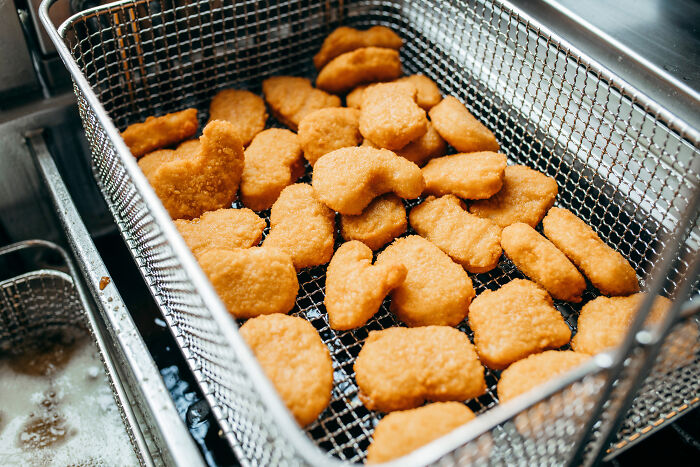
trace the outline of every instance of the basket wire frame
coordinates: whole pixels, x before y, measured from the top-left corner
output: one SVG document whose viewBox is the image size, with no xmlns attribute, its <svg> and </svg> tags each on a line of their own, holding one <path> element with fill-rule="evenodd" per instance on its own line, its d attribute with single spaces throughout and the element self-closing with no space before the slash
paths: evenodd
<svg viewBox="0 0 700 467">
<path fill-rule="evenodd" d="M 663 240 L 679 221 L 697 184 L 700 162 L 696 132 L 662 118 L 662 111 L 506 4 L 488 2 L 390 1 L 323 1 L 294 0 L 261 2 L 248 0 L 237 2 L 132 1 L 89 10 L 70 19 L 60 29 L 72 59 L 103 107 L 90 104 L 78 82 L 75 88 L 80 111 L 93 155 L 96 176 L 111 210 L 167 320 L 226 433 L 241 458 L 258 464 L 297 459 L 299 455 L 276 427 L 246 373 L 246 365 L 237 360 L 182 263 L 165 228 L 157 222 L 153 207 L 134 183 L 133 163 L 125 162 L 129 155 L 104 126 L 101 113 L 105 110 L 117 127 L 190 106 L 198 107 L 204 124 L 208 102 L 219 89 L 236 86 L 259 91 L 262 78 L 277 74 L 313 75 L 310 58 L 329 31 L 341 24 L 364 28 L 381 23 L 394 29 L 406 40 L 401 59 L 407 73 L 421 72 L 434 79 L 445 94 L 455 95 L 495 133 L 510 162 L 528 165 L 557 179 L 560 189 L 557 205 L 571 209 L 628 259 L 643 282 L 665 245 Z M 352 364 L 369 330 L 399 325 L 385 306 L 365 328 L 341 333 L 329 329 L 323 306 L 324 268 L 312 268 L 299 273 L 300 292 L 294 312 L 313 323 L 334 357 L 335 384 L 331 405 L 306 432 L 323 449 L 341 460 L 362 461 L 377 418 L 357 401 Z M 566 461 L 607 374 L 594 370 L 516 418 L 512 417 L 442 459 L 440 463 L 488 459 L 493 464 Z M 498 287 L 521 275 L 506 258 L 494 272 L 472 275 L 476 292 Z M 477 413 L 485 413 L 498 404 L 494 388 L 499 373 L 487 371 L 488 393 L 468 403 Z M 669 275 L 662 293 L 671 295 L 687 262 L 683 259 Z M 573 329 L 580 306 L 556 302 Z M 697 227 L 690 234 L 685 253 L 697 247 Z M 584 294 L 584 303 L 597 295 L 591 287 Z M 573 412 L 556 412 L 556 407 L 570 407 Z M 542 411 L 547 411 L 548 423 L 542 426 Z M 522 431 L 538 434 L 523 438 Z M 465 322 L 459 327 L 469 333 Z"/>
</svg>

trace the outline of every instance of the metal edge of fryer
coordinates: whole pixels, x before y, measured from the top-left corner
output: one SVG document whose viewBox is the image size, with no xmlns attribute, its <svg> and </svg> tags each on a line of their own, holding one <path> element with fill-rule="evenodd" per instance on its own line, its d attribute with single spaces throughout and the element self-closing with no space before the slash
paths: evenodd
<svg viewBox="0 0 700 467">
<path fill-rule="evenodd" d="M 36 131 L 27 135 L 27 142 L 38 170 L 45 183 L 67 238 L 89 290 L 86 294 L 79 277 L 74 278 L 76 288 L 83 302 L 88 302 L 87 296 L 92 296 L 98 310 L 88 308 L 91 303 L 84 303 L 89 312 L 102 318 L 113 342 L 119 345 L 119 360 L 124 360 L 129 368 L 115 368 L 138 403 L 142 417 L 150 429 L 155 428 L 156 448 L 167 464 L 187 466 L 205 465 L 202 457 L 179 415 L 158 370 L 119 293 L 112 282 L 103 288 L 99 285 L 103 277 L 110 277 L 79 215 L 44 141 L 41 131 Z M 106 349 L 113 358 L 111 349 Z"/>
</svg>

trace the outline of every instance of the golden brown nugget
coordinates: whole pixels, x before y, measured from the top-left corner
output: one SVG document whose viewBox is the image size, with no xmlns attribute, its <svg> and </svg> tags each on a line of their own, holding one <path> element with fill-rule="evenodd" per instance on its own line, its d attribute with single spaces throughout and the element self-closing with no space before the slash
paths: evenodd
<svg viewBox="0 0 700 467">
<path fill-rule="evenodd" d="M 319 89 L 332 93 L 344 93 L 361 84 L 373 82 L 394 80 L 402 75 L 402 71 L 398 51 L 393 49 L 373 47 L 365 47 L 348 52 L 337 57 L 324 66 L 317 76 L 316 85 Z"/>
<path fill-rule="evenodd" d="M 393 412 L 387 415 L 378 422 L 375 428 L 372 441 L 367 450 L 367 463 L 372 464 L 386 462 L 406 455 L 438 438 L 467 423 L 475 418 L 474 413 L 462 403 L 456 402 L 438 402 L 414 409 Z"/>
<path fill-rule="evenodd" d="M 371 84 L 366 84 L 364 85 L 360 85 L 356 87 L 346 95 L 346 106 L 349 108 L 354 108 L 359 110 L 361 107 L 364 90 Z"/>
<path fill-rule="evenodd" d="M 543 230 L 548 239 L 572 261 L 601 293 L 612 296 L 627 295 L 639 291 L 639 284 L 635 271 L 627 260 L 619 253 L 610 247 L 582 220 L 566 209 L 558 208 L 552 208 L 543 221 Z"/>
<path fill-rule="evenodd" d="M 471 280 L 462 267 L 455 263 L 433 243 L 417 235 L 397 239 L 377 256 L 376 265 L 403 264 L 408 270 L 405 281 L 391 292 L 391 311 L 410 327 L 436 325 L 456 326 L 466 317 L 475 294 Z"/>
<path fill-rule="evenodd" d="M 363 243 L 373 250 L 377 250 L 399 236 L 406 232 L 408 222 L 407 221 L 405 208 L 401 199 L 393 194 L 387 194 L 376 198 L 364 209 L 360 215 L 341 215 L 340 220 L 341 235 L 346 241 L 357 240 Z"/>
<path fill-rule="evenodd" d="M 427 401 L 462 401 L 476 397 L 484 393 L 486 389 L 484 371 L 473 346 L 465 333 L 448 326 L 427 326 L 415 328 L 403 328 L 397 327 L 370 332 L 354 364 L 360 399 L 367 409 L 385 412 L 415 408 Z"/>
<path fill-rule="evenodd" d="M 365 30 L 360 30 L 344 26 L 336 29 L 326 37 L 319 52 L 314 57 L 314 64 L 317 70 L 321 69 L 329 62 L 338 56 L 356 49 L 369 46 L 394 49 L 398 50 L 402 46 L 403 42 L 401 38 L 389 28 L 382 26 L 375 26 Z"/>
<path fill-rule="evenodd" d="M 578 352 L 593 355 L 620 344 L 624 337 L 646 295 L 645 293 L 638 293 L 625 297 L 599 297 L 586 303 L 581 310 L 578 320 L 577 331 L 571 343 L 573 349 Z M 646 325 L 659 323 L 664 317 L 671 305 L 671 300 L 660 296 L 655 299 L 651 312 L 646 319 Z"/>
<path fill-rule="evenodd" d="M 378 310 L 385 296 L 393 289 L 404 281 L 406 274 L 406 269 L 402 264 L 372 265 L 372 250 L 359 241 L 351 241 L 341 245 L 335 253 L 327 269 L 326 278 L 325 298 L 324 302 L 329 318 L 331 328 L 337 330 L 348 330 L 363 326 Z"/>
<path fill-rule="evenodd" d="M 240 327 L 240 334 L 252 350 L 264 371 L 277 390 L 281 398 L 300 425 L 304 426 L 314 421 L 327 406 L 330 401 L 333 382 L 333 369 L 329 351 L 312 325 L 304 319 L 280 314 L 255 317 Z"/>
<path fill-rule="evenodd" d="M 431 123 L 428 122 L 427 130 L 425 134 L 416 140 L 411 142 L 402 148 L 395 151 L 396 154 L 407 159 L 420 167 L 433 158 L 444 156 L 447 151 L 447 147 L 446 143 L 435 130 Z M 378 146 L 366 138 L 361 145 L 378 148 Z"/>
<path fill-rule="evenodd" d="M 499 402 L 504 403 L 515 398 L 580 365 L 591 357 L 582 353 L 567 351 L 548 350 L 544 352 L 531 355 L 514 363 L 504 370 L 497 385 L 497 391 Z"/>
<path fill-rule="evenodd" d="M 304 152 L 304 156 L 309 162 L 313 166 L 318 158 L 334 150 L 345 147 L 354 147 L 361 143 L 362 137 L 359 131 L 359 110 L 341 107 L 321 109 L 310 113 L 300 122 L 298 135 Z"/>
<path fill-rule="evenodd" d="M 161 150 L 146 155 L 139 161 L 139 165 L 156 193 L 173 219 L 198 217 L 205 212 L 230 206 L 236 197 L 244 163 L 243 149 L 234 126 L 228 122 L 215 120 L 207 124 L 199 141 L 189 141 L 182 144 L 175 150 Z"/>
<path fill-rule="evenodd" d="M 500 242 L 500 228 L 494 223 L 487 219 L 483 219 L 468 213 L 459 199 L 452 195 L 447 195 L 437 199 L 430 197 L 421 204 L 412 209 L 409 217 L 411 225 L 418 234 L 435 244 L 439 248 L 468 271 L 474 273 L 486 272 L 496 267 L 502 252 Z"/>
<path fill-rule="evenodd" d="M 294 307 L 298 286 L 296 271 L 289 256 L 280 250 L 269 248 L 254 247 L 242 249 L 221 249 L 213 248 L 205 250 L 197 255 L 198 262 L 209 278 L 214 288 L 230 313 L 237 318 L 248 318 L 270 313 L 287 313 Z"/>
<path fill-rule="evenodd" d="M 549 349 L 558 348 L 568 343 L 571 337 L 571 332 L 559 311 L 554 306 L 551 298 L 548 293 L 533 282 L 521 279 L 515 279 L 495 291 L 487 290 L 480 294 L 471 305 L 469 315 L 469 324 L 474 333 L 474 341 L 481 361 L 488 367 L 494 369 L 503 369 L 512 363 L 534 353 Z"/>
<path fill-rule="evenodd" d="M 255 136 L 259 133 L 264 130 L 268 116 L 264 101 L 261 97 L 249 91 L 233 89 L 227 89 L 221 91 L 215 95 L 210 104 L 209 110 L 210 120 L 225 120 L 231 122 L 236 128 L 239 134 L 243 147 L 248 146 Z"/>
<path fill-rule="evenodd" d="M 394 150 L 401 149 L 412 141 L 416 140 L 425 134 L 427 130 L 428 122 L 425 111 L 418 106 L 415 101 L 416 88 L 412 84 L 404 82 L 405 83 L 382 83 L 373 85 L 365 90 L 360 111 L 359 126 L 360 133 L 379 147 Z"/>
<path fill-rule="evenodd" d="M 387 150 L 368 147 L 354 147 L 335 150 L 321 157 L 314 166 L 312 185 L 318 199 L 334 210 L 342 214 L 359 215 L 374 198 L 385 193 L 392 192 L 404 199 L 417 198 L 423 191 L 424 183 L 420 168 L 413 163 Z"/>
<path fill-rule="evenodd" d="M 492 220 L 502 228 L 517 222 L 523 222 L 534 228 L 552 206 L 558 193 L 558 187 L 555 180 L 537 171 L 521 165 L 505 167 L 503 186 L 499 192 L 489 199 L 473 201 L 470 205 L 470 212 L 481 217 L 488 218 Z"/>
<path fill-rule="evenodd" d="M 521 223 L 515 223 L 503 229 L 501 233 L 501 245 L 508 257 L 522 273 L 548 291 L 553 298 L 577 303 L 581 301 L 581 296 L 586 287 L 585 279 L 563 253 L 553 244 L 527 224 Z"/>
<path fill-rule="evenodd" d="M 180 219 L 173 221 L 189 248 L 195 255 L 208 248 L 221 248 L 225 249 L 236 248 L 248 248 L 259 244 L 266 224 L 264 220 L 258 216 L 251 210 L 246 208 L 236 209 L 228 209 L 206 212 L 199 217 L 192 220 Z"/>
<path fill-rule="evenodd" d="M 270 217 L 270 232 L 262 244 L 266 247 L 272 247 L 281 249 L 290 255 L 296 269 L 319 265 L 329 262 L 333 254 L 335 230 L 335 214 L 315 197 L 312 187 L 307 184 L 296 184 L 286 187 L 272 207 Z"/>
<path fill-rule="evenodd" d="M 256 136 L 250 145 L 245 151 L 245 164 L 243 170 L 240 187 L 242 202 L 248 207 L 256 211 L 261 211 L 270 208 L 285 187 L 295 182 L 304 172 L 304 168 L 301 145 L 298 136 L 289 130 L 273 128 L 263 131 Z"/>
<path fill-rule="evenodd" d="M 143 122 L 130 125 L 120 134 L 134 156 L 138 158 L 157 149 L 173 145 L 194 136 L 198 130 L 197 109 L 190 108 L 185 110 L 156 117 L 150 116 Z"/>
<path fill-rule="evenodd" d="M 421 74 L 412 75 L 400 78 L 394 82 L 408 82 L 414 85 L 417 89 L 416 102 L 422 108 L 427 111 L 442 101 L 442 97 L 440 91 L 435 82 L 426 76 Z"/>
<path fill-rule="evenodd" d="M 476 153 L 463 153 L 445 156 L 431 160 L 422 170 L 426 185 L 425 193 L 441 196 L 448 194 L 453 194 L 461 198 L 470 199 L 483 199 L 490 198 L 502 188 L 508 158 L 503 154 L 492 152 L 478 152 Z"/>
<path fill-rule="evenodd" d="M 499 149 L 499 145 L 493 133 L 474 117 L 460 101 L 451 95 L 444 98 L 441 102 L 430 109 L 429 113 L 431 121 L 440 135 L 451 145 L 460 152 L 466 152 L 491 151 L 496 153 Z"/>
<path fill-rule="evenodd" d="M 299 77 L 285 76 L 274 76 L 263 81 L 263 93 L 273 115 L 282 123 L 296 132 L 299 124 L 304 117 L 313 111 L 323 108 L 342 106 L 340 98 L 313 87 L 308 79 Z"/>
</svg>

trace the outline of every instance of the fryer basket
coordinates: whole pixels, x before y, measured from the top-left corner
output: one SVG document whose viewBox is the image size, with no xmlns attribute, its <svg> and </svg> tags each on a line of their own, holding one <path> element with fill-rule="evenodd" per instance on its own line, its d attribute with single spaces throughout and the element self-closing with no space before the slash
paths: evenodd
<svg viewBox="0 0 700 467">
<path fill-rule="evenodd" d="M 437 82 L 443 93 L 456 96 L 495 133 L 510 163 L 526 164 L 555 178 L 560 187 L 557 205 L 570 209 L 594 228 L 600 237 L 628 259 L 645 285 L 653 274 L 668 279 L 657 292 L 673 297 L 696 252 L 699 237 L 696 217 L 687 232 L 672 236 L 684 216 L 696 215 L 691 199 L 697 191 L 700 157 L 698 133 L 508 3 L 487 1 L 295 0 L 264 1 L 123 1 L 77 14 L 56 30 L 44 13 L 53 0 L 44 1 L 42 18 L 73 78 L 81 117 L 92 152 L 96 179 L 122 233 L 225 434 L 244 464 L 296 463 L 327 464 L 338 460 L 362 462 L 378 417 L 359 403 L 352 364 L 369 330 L 398 325 L 385 304 L 365 328 L 341 333 L 329 329 L 323 306 L 325 276 L 322 268 L 306 269 L 299 274 L 300 292 L 294 312 L 315 325 L 333 355 L 335 376 L 331 406 L 303 433 L 295 424 L 237 332 L 237 328 L 196 263 L 117 132 L 130 123 L 190 106 L 197 107 L 203 125 L 209 101 L 219 89 L 242 86 L 259 92 L 261 80 L 274 74 L 314 75 L 310 58 L 330 31 L 341 24 L 364 28 L 378 24 L 394 28 L 407 42 L 400 53 L 406 73 L 422 72 Z M 617 377 L 611 364 L 626 355 L 601 354 L 580 368 L 511 403 L 498 407 L 495 389 L 498 373 L 487 371 L 488 393 L 468 403 L 480 416 L 474 421 L 402 460 L 409 463 L 565 464 L 583 443 L 602 390 Z M 622 435 L 630 439 L 685 404 L 689 408 L 699 401 L 678 387 L 696 387 L 700 377 L 700 355 L 697 350 L 697 320 L 689 318 L 696 334 L 689 340 L 693 355 L 682 361 L 683 376 L 664 372 L 663 383 L 682 396 L 652 412 L 633 407 Z M 477 294 L 523 276 L 504 258 L 495 271 L 471 275 Z M 660 257 L 676 241 L 682 245 L 671 268 L 656 271 Z M 555 303 L 573 328 L 581 305 Z M 623 377 L 638 371 L 644 362 L 644 353 L 637 349 Z M 660 399 L 653 380 L 642 388 L 644 398 Z M 591 288 L 584 295 L 584 303 L 597 295 Z M 469 333 L 466 322 L 459 327 Z"/>
</svg>

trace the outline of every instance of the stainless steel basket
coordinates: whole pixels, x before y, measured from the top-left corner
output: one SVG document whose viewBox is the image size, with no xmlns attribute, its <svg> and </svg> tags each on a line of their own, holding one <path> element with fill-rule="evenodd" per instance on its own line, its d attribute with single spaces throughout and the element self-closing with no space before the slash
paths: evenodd
<svg viewBox="0 0 700 467">
<path fill-rule="evenodd" d="M 314 75 L 310 58 L 318 49 L 324 36 L 340 24 L 364 28 L 378 23 L 391 27 L 405 39 L 402 60 L 406 73 L 422 72 L 436 81 L 444 93 L 456 96 L 495 133 L 511 163 L 525 164 L 555 177 L 561 190 L 556 204 L 573 210 L 628 259 L 650 291 L 677 298 L 669 320 L 658 331 L 638 333 L 650 303 L 646 303 L 621 350 L 600 355 L 574 371 L 510 403 L 498 407 L 495 389 L 498 373 L 487 371 L 488 393 L 468 403 L 480 416 L 473 422 L 402 459 L 401 464 L 486 463 L 496 465 L 564 464 L 574 457 L 587 462 L 604 452 L 643 378 L 645 363 L 654 359 L 685 298 L 698 289 L 683 273 L 696 271 L 698 229 L 696 212 L 700 165 L 699 134 L 507 2 L 485 1 L 299 0 L 218 2 L 214 1 L 123 1 L 79 13 L 56 29 L 46 14 L 52 0 L 42 4 L 42 19 L 73 78 L 81 116 L 91 148 L 97 182 L 147 282 L 230 443 L 243 463 L 268 465 L 282 463 L 327 465 L 341 461 L 362 462 L 378 417 L 360 404 L 351 365 L 369 331 L 397 324 L 385 305 L 366 327 L 345 333 L 329 329 L 323 307 L 325 275 L 321 267 L 300 272 L 300 292 L 294 312 L 313 323 L 333 355 L 335 378 L 331 406 L 304 432 L 297 427 L 236 330 L 237 326 L 220 302 L 117 132 L 131 122 L 190 106 L 198 107 L 204 123 L 209 100 L 219 89 L 235 86 L 259 90 L 262 78 L 275 74 Z M 692 321 L 691 355 L 682 360 L 682 377 L 665 371 L 663 378 L 674 397 L 657 396 L 654 379 L 647 382 L 640 397 L 662 400 L 656 412 L 632 407 L 623 436 L 635 435 L 660 416 L 697 403 L 700 357 L 697 347 L 697 321 Z M 521 274 L 505 258 L 494 272 L 472 275 L 477 292 L 502 285 Z M 558 301 L 557 306 L 574 328 L 579 307 Z M 587 290 L 584 302 L 596 296 L 593 290 Z"/>
</svg>

